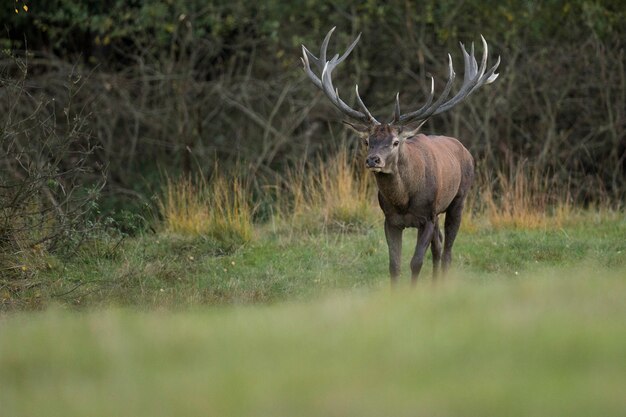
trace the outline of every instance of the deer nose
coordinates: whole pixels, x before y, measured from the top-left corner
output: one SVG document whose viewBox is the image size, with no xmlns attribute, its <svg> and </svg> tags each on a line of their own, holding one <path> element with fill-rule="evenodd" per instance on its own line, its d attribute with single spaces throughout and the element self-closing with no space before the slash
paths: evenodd
<svg viewBox="0 0 626 417">
<path fill-rule="evenodd" d="M 371 168 L 378 167 L 381 165 L 381 158 L 377 155 L 371 155 L 367 157 L 366 162 L 367 167 Z"/>
</svg>

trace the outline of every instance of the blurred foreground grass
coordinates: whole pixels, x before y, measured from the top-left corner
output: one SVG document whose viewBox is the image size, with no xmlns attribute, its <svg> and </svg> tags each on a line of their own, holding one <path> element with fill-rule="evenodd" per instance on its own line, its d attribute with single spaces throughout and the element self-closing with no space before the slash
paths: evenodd
<svg viewBox="0 0 626 417">
<path fill-rule="evenodd" d="M 406 231 L 403 263 L 405 284 L 392 293 L 388 287 L 386 244 L 380 227 L 367 227 L 355 232 L 309 232 L 268 224 L 245 246 L 229 250 L 207 238 L 167 234 L 149 235 L 120 242 L 94 241 L 70 263 L 53 263 L 37 276 L 41 283 L 18 293 L 2 290 L 4 306 L 46 308 L 39 312 L 8 312 L 0 315 L 0 416 L 178 416 L 207 415 L 302 416 L 377 415 L 498 416 L 621 416 L 626 408 L 626 321 L 626 221 L 621 213 L 599 215 L 589 212 L 563 226 L 526 230 L 478 226 L 462 231 L 456 244 L 454 270 L 448 278 L 433 284 L 427 267 L 417 290 L 408 289 L 408 265 L 415 238 L 414 231 Z"/>
<path fill-rule="evenodd" d="M 498 272 L 488 282 L 469 272 L 459 272 L 436 285 L 425 283 L 414 292 L 404 288 L 346 292 L 305 302 L 196 309 L 183 311 L 155 310 L 147 312 L 112 307 L 77 313 L 56 307 L 43 312 L 8 314 L 0 317 L 0 400 L 2 416 L 174 416 L 217 415 L 292 416 L 387 415 L 410 416 L 623 416 L 626 409 L 626 321 L 626 267 L 609 269 L 594 263 L 574 268 L 548 267 L 521 273 L 513 279 Z"/>
</svg>

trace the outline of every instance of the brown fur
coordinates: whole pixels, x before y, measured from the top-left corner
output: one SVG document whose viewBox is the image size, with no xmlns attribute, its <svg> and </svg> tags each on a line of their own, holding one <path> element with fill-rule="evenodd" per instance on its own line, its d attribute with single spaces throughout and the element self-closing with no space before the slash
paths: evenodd
<svg viewBox="0 0 626 417">
<path fill-rule="evenodd" d="M 434 276 L 437 274 L 442 256 L 444 271 L 448 269 L 451 259 L 451 249 L 460 225 L 462 207 L 474 176 L 474 161 L 468 150 L 456 139 L 443 136 L 428 136 L 411 132 L 403 132 L 401 128 L 384 124 L 371 127 L 368 132 L 360 132 L 368 146 L 368 157 L 366 163 L 374 171 L 379 191 L 378 196 L 380 206 L 385 216 L 385 230 L 389 249 L 391 278 L 395 283 L 400 271 L 400 263 L 402 232 L 404 228 L 418 228 L 418 239 L 415 252 L 411 262 L 412 282 L 416 281 L 422 266 L 425 251 L 432 242 Z M 438 224 L 438 216 L 446 212 L 445 241 L 442 248 L 441 235 Z"/>
</svg>

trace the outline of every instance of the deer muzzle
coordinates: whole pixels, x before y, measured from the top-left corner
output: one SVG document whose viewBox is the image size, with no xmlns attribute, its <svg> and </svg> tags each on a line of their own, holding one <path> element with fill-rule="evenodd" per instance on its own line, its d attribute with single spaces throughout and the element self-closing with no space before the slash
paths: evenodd
<svg viewBox="0 0 626 417">
<path fill-rule="evenodd" d="M 381 159 L 379 155 L 369 155 L 366 160 L 366 167 L 371 170 L 378 171 L 380 171 L 384 166 L 385 165 L 383 160 Z"/>
</svg>

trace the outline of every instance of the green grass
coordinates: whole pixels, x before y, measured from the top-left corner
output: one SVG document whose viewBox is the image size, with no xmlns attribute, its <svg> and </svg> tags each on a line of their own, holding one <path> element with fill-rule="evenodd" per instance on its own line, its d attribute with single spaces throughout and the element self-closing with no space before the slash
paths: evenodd
<svg viewBox="0 0 626 417">
<path fill-rule="evenodd" d="M 626 269 L 610 271 L 596 265 L 572 270 L 548 269 L 541 273 L 525 273 L 512 280 L 506 275 L 487 283 L 458 274 L 439 285 L 425 285 L 416 290 L 349 292 L 301 303 L 213 308 L 174 312 L 107 309 L 78 313 L 60 309 L 4 316 L 0 321 L 0 401 L 5 416 L 167 416 L 218 415 L 291 416 L 345 415 L 530 416 L 621 416 L 626 408 L 626 324 Z"/>
<path fill-rule="evenodd" d="M 127 305 L 145 307 L 170 307 L 220 304 L 268 302 L 310 299 L 340 290 L 388 287 L 387 249 L 381 225 L 355 233 L 308 233 L 269 225 L 257 231 L 257 238 L 238 249 L 227 250 L 210 238 L 181 236 L 169 234 L 149 235 L 125 241 L 114 250 L 115 243 L 96 242 L 70 263 L 52 263 L 49 269 L 39 273 L 38 279 L 41 284 L 20 292 L 0 291 L 5 307 L 42 307 L 57 303 L 79 306 Z M 473 232 L 461 231 L 454 248 L 453 270 L 471 280 L 496 280 L 514 278 L 520 273 L 538 271 L 548 267 L 576 268 L 592 262 L 600 267 L 617 268 L 626 266 L 626 220 L 620 215 L 595 218 L 590 215 L 566 228 L 542 230 L 479 229 Z M 415 245 L 416 230 L 406 230 L 404 239 L 403 280 L 408 281 L 410 258 Z M 430 259 L 420 277 L 425 282 L 430 280 Z"/>
<path fill-rule="evenodd" d="M 37 276 L 41 284 L 19 293 L 2 292 L 4 306 L 14 310 L 26 307 L 44 308 L 44 312 L 7 312 L 0 316 L 0 416 L 160 416 L 225 415 L 282 416 L 352 415 L 519 416 L 621 416 L 626 408 L 626 324 L 626 221 L 622 214 L 598 217 L 590 214 L 563 228 L 543 230 L 478 229 L 460 233 L 455 248 L 454 270 L 448 277 L 433 284 L 425 267 L 420 285 L 412 291 L 408 286 L 409 264 L 416 232 L 405 232 L 403 286 L 391 292 L 387 274 L 387 249 L 380 226 L 357 233 L 307 233 L 269 225 L 257 231 L 257 237 L 239 249 L 227 249 L 210 239 L 163 234 L 129 239 L 121 243 L 96 241 L 70 263 L 54 262 Z"/>
</svg>

